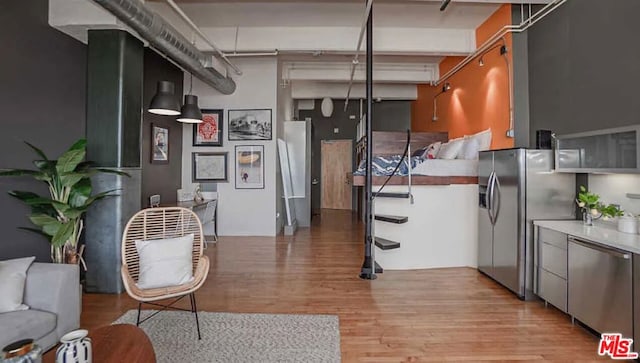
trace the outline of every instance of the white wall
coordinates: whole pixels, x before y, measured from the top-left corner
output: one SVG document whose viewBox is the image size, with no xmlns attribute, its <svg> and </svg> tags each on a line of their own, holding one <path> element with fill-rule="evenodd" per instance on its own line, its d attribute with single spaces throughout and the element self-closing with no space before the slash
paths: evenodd
<svg viewBox="0 0 640 363">
<path fill-rule="evenodd" d="M 375 222 L 375 236 L 399 242 L 401 248 L 392 250 L 382 250 L 376 247 L 375 258 L 383 269 L 394 270 L 459 267 L 477 267 L 478 221 L 478 185 L 455 185 L 443 186 L 414 185 L 412 191 L 416 203 L 411 205 L 408 199 L 398 199 L 386 198 L 376 199 L 376 213 L 381 214 L 409 216 L 406 224 L 395 224 L 378 221 Z M 407 186 L 387 186 L 384 192 L 407 192 Z M 375 185 L 372 190 L 378 190 Z"/>
<path fill-rule="evenodd" d="M 218 234 L 222 236 L 275 236 L 277 232 L 276 206 L 277 172 L 276 168 L 277 111 L 276 87 L 278 87 L 277 60 L 274 56 L 267 58 L 256 58 L 234 59 L 234 63 L 238 65 L 243 72 L 243 76 L 233 76 L 238 88 L 232 95 L 224 95 L 195 79 L 193 93 L 199 97 L 199 108 L 224 109 L 224 131 L 222 147 L 192 147 L 192 125 L 185 125 L 183 135 L 183 159 L 182 182 L 184 188 L 192 183 L 192 152 L 228 152 L 228 170 L 229 180 L 225 183 L 218 183 L 217 188 L 219 197 L 218 214 Z M 271 141 L 228 141 L 228 109 L 264 109 L 272 109 L 273 137 Z M 234 150 L 236 145 L 265 145 L 265 189 L 245 190 L 235 190 L 235 161 Z M 189 91 L 189 76 L 185 75 L 185 92 Z"/>
<path fill-rule="evenodd" d="M 628 174 L 591 174 L 589 177 L 589 190 L 600 195 L 602 202 L 608 204 L 619 204 L 623 210 L 632 213 L 636 215 L 640 215 L 640 199 L 631 199 L 626 197 L 626 193 L 640 194 L 640 175 Z"/>
</svg>

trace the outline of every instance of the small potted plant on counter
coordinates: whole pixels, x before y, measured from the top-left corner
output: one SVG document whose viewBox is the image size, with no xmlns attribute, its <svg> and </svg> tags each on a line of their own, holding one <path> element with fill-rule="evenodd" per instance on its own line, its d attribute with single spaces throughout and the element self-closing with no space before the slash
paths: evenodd
<svg viewBox="0 0 640 363">
<path fill-rule="evenodd" d="M 585 225 L 589 226 L 593 225 L 593 220 L 596 220 L 602 217 L 605 221 L 613 218 L 622 217 L 626 214 L 622 211 L 618 205 L 612 204 L 604 205 L 600 200 L 600 195 L 588 191 L 584 186 L 580 186 L 580 192 L 578 195 L 577 204 L 582 209 L 583 215 L 583 221 Z M 618 223 L 620 224 L 620 218 Z"/>
</svg>

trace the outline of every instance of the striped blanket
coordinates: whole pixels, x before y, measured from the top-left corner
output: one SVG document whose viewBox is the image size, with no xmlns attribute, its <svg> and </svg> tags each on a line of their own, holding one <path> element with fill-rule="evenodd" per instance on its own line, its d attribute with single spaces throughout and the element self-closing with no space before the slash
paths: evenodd
<svg viewBox="0 0 640 363">
<path fill-rule="evenodd" d="M 374 156 L 372 163 L 372 171 L 374 176 L 387 176 L 391 174 L 399 163 L 403 161 L 395 175 L 404 176 L 408 175 L 409 168 L 407 159 L 402 160 L 402 155 L 394 155 L 390 156 Z M 366 175 L 366 161 L 362 159 L 358 168 L 354 173 L 354 175 Z M 415 156 L 410 158 L 411 160 L 411 169 L 425 160 L 421 157 Z"/>
</svg>

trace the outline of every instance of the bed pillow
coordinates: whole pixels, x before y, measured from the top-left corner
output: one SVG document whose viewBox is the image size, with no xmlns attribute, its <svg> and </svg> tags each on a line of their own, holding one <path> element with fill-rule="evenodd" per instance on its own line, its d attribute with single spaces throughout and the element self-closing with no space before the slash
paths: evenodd
<svg viewBox="0 0 640 363">
<path fill-rule="evenodd" d="M 23 297 L 27 271 L 35 259 L 35 257 L 22 258 L 0 261 L 0 313 L 4 313 L 9 312 L 29 309 L 29 306 L 23 304 Z"/>
<path fill-rule="evenodd" d="M 148 240 L 139 240 L 135 241 L 136 248 L 139 256 L 139 261 L 140 269 L 138 281 L 136 285 L 141 289 L 147 289 L 182 285 L 193 280 L 192 263 L 192 253 L 194 234 L 190 234 L 182 237 L 168 239 Z"/>
<path fill-rule="evenodd" d="M 457 159 L 474 160 L 479 158 L 478 154 L 480 150 L 480 145 L 478 139 L 469 137 L 465 139 L 463 146 L 458 154 Z"/>
<path fill-rule="evenodd" d="M 436 157 L 439 159 L 451 160 L 456 158 L 464 145 L 464 138 L 456 138 L 458 139 L 453 139 L 446 143 L 441 145 L 440 149 Z"/>
<path fill-rule="evenodd" d="M 478 143 L 480 148 L 479 151 L 485 151 L 490 149 L 491 145 L 492 137 L 492 133 L 491 129 L 487 129 L 487 130 L 482 131 L 472 135 L 468 136 L 469 138 L 477 140 Z"/>
<path fill-rule="evenodd" d="M 436 159 L 439 152 L 443 144 L 444 143 L 437 141 L 439 142 L 432 143 L 428 148 L 424 157 L 426 159 Z"/>
<path fill-rule="evenodd" d="M 441 142 L 435 142 L 427 146 L 419 149 L 415 151 L 412 155 L 414 157 L 419 157 L 423 159 L 435 159 L 442 144 Z"/>
<path fill-rule="evenodd" d="M 430 146 L 425 146 L 414 151 L 411 156 L 414 157 L 421 157 L 426 158 L 426 154 Z"/>
</svg>

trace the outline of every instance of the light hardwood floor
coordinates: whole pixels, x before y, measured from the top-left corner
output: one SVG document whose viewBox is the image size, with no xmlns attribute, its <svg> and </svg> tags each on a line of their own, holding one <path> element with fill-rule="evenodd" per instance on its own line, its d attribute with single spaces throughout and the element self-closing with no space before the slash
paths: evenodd
<svg viewBox="0 0 640 363">
<path fill-rule="evenodd" d="M 324 211 L 320 218 L 316 218 L 312 228 L 300 230 L 295 237 L 222 237 L 217 245 L 205 250 L 212 263 L 207 283 L 197 292 L 198 310 L 227 312 L 260 313 L 334 314 L 340 317 L 341 346 L 343 362 L 366 362 L 531 361 L 536 360 L 585 362 L 599 359 L 596 353 L 597 339 L 580 327 L 572 325 L 569 318 L 553 308 L 545 308 L 541 302 L 522 302 L 506 290 L 474 269 L 464 268 L 405 271 L 387 271 L 374 281 L 363 281 L 358 278 L 362 257 L 363 228 L 348 211 Z M 137 304 L 125 295 L 84 294 L 82 327 L 90 328 L 110 323 L 127 310 L 135 308 Z"/>
</svg>

